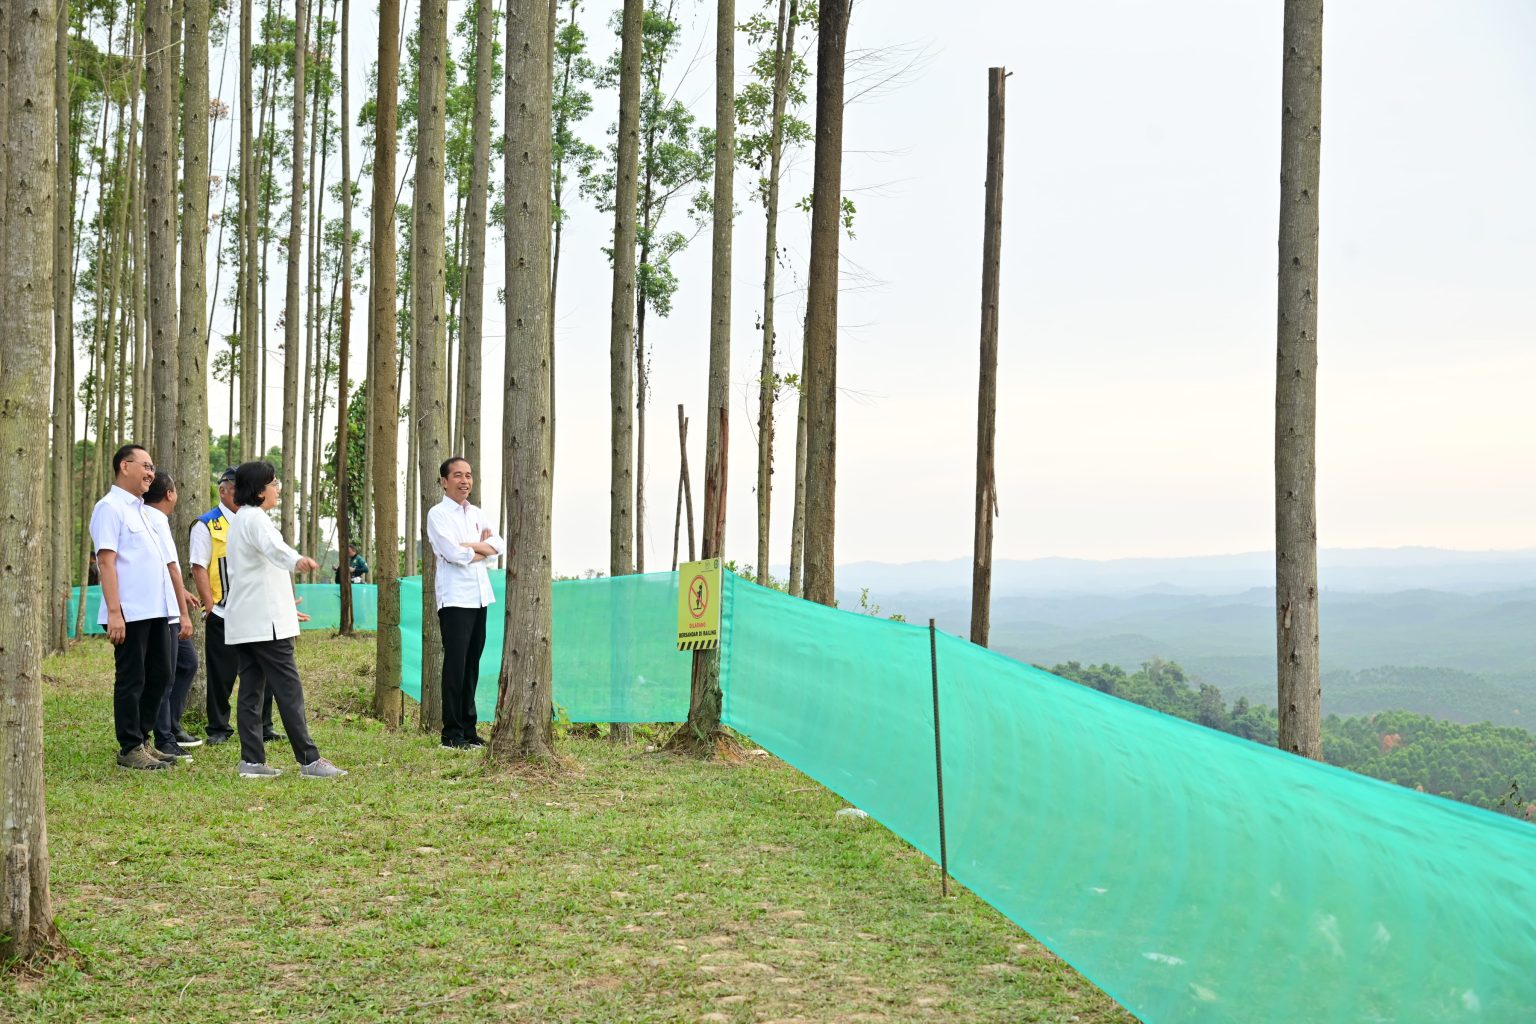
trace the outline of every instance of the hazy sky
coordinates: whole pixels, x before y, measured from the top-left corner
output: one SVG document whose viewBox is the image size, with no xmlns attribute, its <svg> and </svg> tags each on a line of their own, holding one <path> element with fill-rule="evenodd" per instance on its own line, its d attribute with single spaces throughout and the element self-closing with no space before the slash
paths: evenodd
<svg viewBox="0 0 1536 1024">
<path fill-rule="evenodd" d="M 1179 555 L 1270 547 L 1282 4 L 1216 1 L 964 4 L 949 19 L 912 0 L 856 3 L 848 39 L 852 51 L 895 46 L 927 54 L 904 83 L 848 107 L 844 184 L 859 206 L 854 240 L 845 240 L 839 364 L 838 561 L 967 557 L 971 548 L 987 66 L 1009 67 L 998 440 L 997 557 Z M 1330 547 L 1423 545 L 1469 548 L 1536 547 L 1536 164 L 1536 6 L 1525 0 L 1360 0 L 1329 6 L 1325 25 L 1319 417 L 1319 543 Z M 562 572 L 606 567 L 608 490 L 606 217 L 581 207 L 568 226 L 560 292 L 555 564 Z M 676 404 L 688 406 L 696 497 L 702 468 L 708 325 L 709 236 L 704 233 L 675 264 L 682 285 L 670 320 L 651 319 L 653 389 L 647 450 L 647 567 L 669 563 L 677 471 Z M 755 560 L 755 428 L 763 227 L 738 171 L 728 557 Z M 688 31 L 672 78 L 679 96 L 710 121 L 713 5 L 678 4 Z M 798 370 L 808 216 L 789 209 L 782 220 L 790 265 L 780 273 L 781 369 Z M 779 403 L 773 562 L 786 561 L 793 480 L 793 399 Z M 486 450 L 498 450 L 501 354 L 487 356 Z M 599 55 L 617 45 L 604 26 L 610 3 L 588 3 L 584 20 Z M 810 149 L 795 156 L 785 206 L 809 190 Z M 614 100 L 601 95 L 585 136 L 604 140 Z M 500 239 L 493 237 L 487 292 L 501 284 Z M 360 78 L 374 40 L 359 30 L 353 54 Z M 488 308 L 488 345 L 500 346 L 502 311 Z M 494 492 L 497 466 L 476 467 Z"/>
</svg>

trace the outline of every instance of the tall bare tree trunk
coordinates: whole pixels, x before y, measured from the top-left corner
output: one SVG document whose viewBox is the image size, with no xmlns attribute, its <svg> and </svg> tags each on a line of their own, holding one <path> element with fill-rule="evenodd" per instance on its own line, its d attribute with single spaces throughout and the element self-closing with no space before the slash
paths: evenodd
<svg viewBox="0 0 1536 1024">
<path fill-rule="evenodd" d="M 178 365 L 180 340 L 176 267 L 177 237 L 176 190 L 177 150 L 176 107 L 178 55 L 172 25 L 170 0 L 146 0 L 145 39 L 147 58 L 147 85 L 145 123 L 146 175 L 146 239 L 148 251 L 149 357 L 153 392 L 153 419 L 150 425 L 151 449 L 160 462 L 181 474 L 177 433 L 180 377 Z M 136 408 L 145 392 L 140 389 L 135 396 Z M 140 416 L 135 417 L 142 426 L 149 418 Z"/>
<path fill-rule="evenodd" d="M 768 186 L 765 201 L 766 222 L 762 327 L 763 340 L 759 384 L 757 493 L 757 552 L 756 580 L 762 586 L 769 581 L 773 458 L 773 445 L 776 434 L 774 407 L 778 389 L 775 371 L 775 322 L 778 212 L 782 171 L 783 123 L 787 103 L 790 72 L 794 57 L 794 29 L 798 14 L 798 0 L 780 0 L 775 40 L 775 75 L 771 114 L 771 132 Z"/>
<path fill-rule="evenodd" d="M 0 290 L 6 297 L 0 344 L 0 447 L 17 466 L 46 465 L 53 344 L 52 318 L 56 161 L 55 118 L 56 5 L 48 1 L 9 5 L 0 18 L 0 43 L 8 42 L 8 54 L 0 54 L 0 77 L 8 115 L 0 144 L 8 156 L 0 190 L 7 242 L 0 252 Z M 42 661 L 47 641 L 48 605 L 43 601 L 8 599 L 0 604 L 5 642 L 0 647 L 0 789 L 0 959 L 29 958 L 57 941 L 49 885 L 49 856 L 43 772 Z M 8 595 L 35 595 L 47 591 L 50 548 L 37 539 L 37 525 L 50 523 L 46 474 L 22 471 L 0 497 L 0 578 Z"/>
<path fill-rule="evenodd" d="M 713 215 L 710 342 L 704 505 L 703 558 L 723 558 L 726 524 L 730 365 L 733 202 L 735 155 L 735 0 L 717 0 L 716 83 L 715 107 L 716 125 Z M 720 649 L 694 651 L 688 720 L 679 733 L 687 746 L 701 745 L 711 752 L 722 738 L 721 724 Z"/>
<path fill-rule="evenodd" d="M 67 644 L 68 604 L 71 589 L 70 548 L 73 521 L 72 478 L 74 435 L 73 331 L 74 165 L 75 146 L 71 130 L 70 85 L 68 62 L 69 0 L 61 0 L 55 31 L 54 91 L 56 131 L 56 164 L 53 289 L 53 327 L 52 482 L 50 500 L 51 533 L 48 648 L 61 652 Z M 6 29 L 0 24 L 0 41 L 6 38 Z M 5 182 L 5 171 L 0 168 L 0 183 Z M 4 239 L 0 236 L 0 251 L 4 250 Z M 0 323 L 6 322 L 0 308 Z M 103 102 L 103 123 L 107 105 Z"/>
<path fill-rule="evenodd" d="M 349 80 L 350 0 L 341 0 L 340 55 L 340 134 L 342 197 L 342 232 L 340 334 L 338 348 L 338 426 L 336 468 L 337 539 L 340 594 L 340 633 L 351 636 L 354 628 L 353 597 L 347 546 L 353 542 L 349 510 L 349 410 L 348 385 L 353 279 L 353 202 L 350 151 L 350 84 Z"/>
<path fill-rule="evenodd" d="M 1320 143 L 1321 137 L 1323 0 L 1289 0 L 1285 3 L 1279 256 L 1275 449 L 1277 656 L 1279 747 L 1315 760 L 1323 757 L 1320 730 L 1321 705 L 1316 510 L 1316 417 Z"/>
<path fill-rule="evenodd" d="M 1006 70 L 1000 66 L 988 70 L 989 123 L 986 170 L 982 281 L 976 494 L 973 557 L 973 582 L 970 642 L 987 647 L 989 632 L 994 518 L 997 514 L 995 451 L 1000 273 L 1003 186 Z"/>
<path fill-rule="evenodd" d="M 444 379 L 446 356 L 445 266 L 445 148 L 447 25 L 446 0 L 421 0 L 419 31 L 420 47 L 416 170 L 413 202 L 412 321 L 414 332 L 412 426 L 417 448 L 418 512 L 415 535 L 422 545 L 422 645 L 420 729 L 424 732 L 438 732 L 442 726 L 441 688 L 442 636 L 435 627 L 435 556 L 425 540 L 426 513 L 441 497 L 437 469 L 444 455 L 439 447 L 449 436 Z"/>
<path fill-rule="evenodd" d="M 615 179 L 615 215 L 610 335 L 611 470 L 610 493 L 610 575 L 623 575 L 633 572 L 633 525 L 634 463 L 631 406 L 634 393 L 634 378 L 631 360 L 635 326 L 637 209 L 642 38 L 645 0 L 624 0 L 621 35 L 619 111 Z"/>
<path fill-rule="evenodd" d="M 495 722 L 490 739 L 490 758 L 498 763 L 547 758 L 552 754 L 552 618 L 550 414 L 549 395 L 549 270 L 550 262 L 551 62 L 548 0 L 508 0 L 505 85 L 506 187 L 507 353 L 503 470 L 510 494 L 504 642 Z"/>
<path fill-rule="evenodd" d="M 210 179 L 209 166 L 209 0 L 184 0 L 184 59 L 183 127 L 184 163 L 182 193 L 181 305 L 178 402 L 178 480 L 186 499 L 178 503 L 175 534 L 178 539 L 188 538 L 193 521 L 203 510 L 210 480 L 209 456 L 207 292 L 206 259 Z M 200 702 L 189 702 L 192 707 L 202 706 Z"/>
<path fill-rule="evenodd" d="M 397 321 L 396 182 L 400 9 L 399 0 L 380 0 L 371 220 L 370 273 L 371 322 L 368 391 L 371 419 L 367 448 L 371 456 L 374 542 L 373 574 L 378 590 L 374 714 L 389 727 L 397 728 L 402 720 L 399 570 L 398 465 L 399 398 Z"/>
<path fill-rule="evenodd" d="M 289 497 L 279 505 L 279 521 L 284 542 L 293 543 L 297 494 L 294 485 L 303 461 L 302 451 L 297 446 L 300 351 L 300 329 L 303 322 L 300 309 L 300 280 L 305 204 L 304 156 L 305 152 L 306 52 L 308 45 L 309 0 L 294 0 L 296 31 L 294 54 L 293 142 L 291 160 L 290 222 L 286 257 L 287 271 L 284 322 L 285 331 L 284 356 L 282 442 L 284 456 L 282 462 L 282 491 Z"/>
<path fill-rule="evenodd" d="M 241 86 L 239 199 L 242 224 L 242 263 L 239 276 L 240 286 L 241 331 L 239 361 L 240 387 L 240 458 L 244 461 L 256 458 L 259 452 L 258 423 L 259 370 L 262 335 L 257 307 L 259 284 L 257 277 L 257 179 L 254 134 L 252 39 L 253 17 L 252 0 L 242 0 L 240 27 Z"/>
<path fill-rule="evenodd" d="M 806 598 L 829 606 L 835 603 L 836 390 L 839 261 L 842 203 L 841 175 L 846 39 L 852 0 L 822 0 L 819 10 L 816 98 L 816 136 L 806 337 L 807 453 L 804 590 Z"/>
<path fill-rule="evenodd" d="M 688 464 L 687 441 L 687 432 L 688 420 L 684 412 L 684 406 L 680 403 L 678 407 L 678 417 L 680 448 L 680 467 L 678 493 L 674 529 L 674 545 L 670 571 L 678 571 L 680 548 L 680 537 L 683 513 L 686 500 L 688 536 L 688 556 L 690 561 L 695 560 L 696 556 L 693 509 Z"/>
<path fill-rule="evenodd" d="M 467 256 L 460 351 L 458 434 L 463 438 L 460 453 L 474 468 L 480 470 L 482 347 L 484 316 L 484 266 L 487 244 L 487 198 L 489 194 L 490 149 L 493 61 L 493 19 L 490 0 L 475 0 L 476 29 L 475 96 L 470 187 L 467 199 Z M 481 489 L 478 475 L 469 499 L 479 505 Z"/>
<path fill-rule="evenodd" d="M 789 593 L 796 597 L 803 597 L 806 501 L 807 409 L 806 372 L 808 348 L 802 344 L 802 354 L 797 403 L 794 496 L 792 517 L 790 566 L 788 584 Z"/>
</svg>

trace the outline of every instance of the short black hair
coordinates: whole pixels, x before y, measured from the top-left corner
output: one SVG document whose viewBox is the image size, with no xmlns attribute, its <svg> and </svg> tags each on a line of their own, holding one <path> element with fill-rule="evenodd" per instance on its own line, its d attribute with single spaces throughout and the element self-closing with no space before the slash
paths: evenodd
<svg viewBox="0 0 1536 1024">
<path fill-rule="evenodd" d="M 235 483 L 235 501 L 238 506 L 260 506 L 262 502 L 262 493 L 268 485 L 276 479 L 276 470 L 271 463 L 263 461 L 252 461 L 241 464 L 236 470 Z"/>
<path fill-rule="evenodd" d="M 358 549 L 356 545 L 348 543 L 347 550 L 353 553 L 357 553 Z"/>
<path fill-rule="evenodd" d="M 146 451 L 142 446 L 132 443 L 128 443 L 119 448 L 114 454 L 111 461 L 114 478 L 120 473 L 121 464 L 125 461 L 136 451 Z"/>
<path fill-rule="evenodd" d="M 450 468 L 455 462 L 464 462 L 469 466 L 469 461 L 462 456 L 454 455 L 443 461 L 440 467 L 439 475 L 441 479 L 447 479 Z"/>
<path fill-rule="evenodd" d="M 164 500 L 168 493 L 176 491 L 176 487 L 173 479 L 169 473 L 163 470 L 157 470 L 155 477 L 150 487 L 143 497 L 145 504 L 154 505 Z"/>
<path fill-rule="evenodd" d="M 222 485 L 226 482 L 233 484 L 236 476 L 236 469 L 233 467 L 226 467 L 218 478 L 218 484 Z"/>
</svg>

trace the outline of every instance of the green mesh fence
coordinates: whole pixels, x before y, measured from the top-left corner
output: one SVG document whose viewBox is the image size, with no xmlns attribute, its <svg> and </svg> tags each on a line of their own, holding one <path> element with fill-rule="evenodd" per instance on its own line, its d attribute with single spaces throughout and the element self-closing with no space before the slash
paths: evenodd
<svg viewBox="0 0 1536 1024">
<path fill-rule="evenodd" d="M 310 621 L 301 623 L 302 630 L 337 629 L 340 622 L 340 587 L 336 584 L 300 584 L 295 586 L 296 596 L 300 598 L 299 610 L 310 616 Z M 369 631 L 376 629 L 377 613 L 377 586 L 370 584 L 353 584 L 354 628 Z M 100 597 L 100 586 L 89 586 L 86 593 L 85 634 L 103 634 L 104 630 L 98 623 Z M 74 637 L 75 619 L 80 593 L 78 586 L 72 589 L 68 614 L 68 634 Z"/>
<path fill-rule="evenodd" d="M 690 659 L 675 650 L 677 584 L 674 572 L 585 581 L 562 581 L 554 583 L 554 699 L 572 722 L 668 722 L 686 719 L 689 703 Z M 496 601 L 488 613 L 486 649 L 480 664 L 477 705 L 480 721 L 494 720 L 505 619 L 505 573 L 490 574 Z M 401 580 L 402 690 L 420 700 L 421 576 Z M 614 637 L 627 638 L 623 643 L 611 642 Z"/>
<path fill-rule="evenodd" d="M 1147 1022 L 1536 1022 L 1536 829 L 1516 820 L 1317 764 L 1133 705 L 940 634 L 937 638 L 949 865 L 954 876 Z M 939 857 L 929 631 L 811 604 L 727 575 L 722 598 L 724 721 L 861 808 L 930 857 Z M 660 574 L 555 584 L 555 700 L 573 721 L 679 721 L 687 715 L 689 655 L 674 651 L 676 576 Z M 402 582 L 405 691 L 419 697 L 420 578 Z M 502 574 L 493 574 L 497 591 L 479 689 L 481 718 L 492 718 L 502 635 Z M 306 593 L 305 610 L 320 611 L 324 602 Z"/>
</svg>

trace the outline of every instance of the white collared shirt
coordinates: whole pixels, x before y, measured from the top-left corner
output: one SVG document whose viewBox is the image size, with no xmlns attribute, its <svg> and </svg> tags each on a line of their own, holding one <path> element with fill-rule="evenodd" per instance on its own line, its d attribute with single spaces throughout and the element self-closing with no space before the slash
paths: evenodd
<svg viewBox="0 0 1536 1024">
<path fill-rule="evenodd" d="M 179 623 L 181 609 L 176 597 L 174 584 L 171 579 L 171 572 L 180 572 L 178 556 L 168 517 L 158 509 L 146 504 L 145 513 L 159 537 L 162 553 L 167 554 L 167 570 L 163 575 L 169 603 L 175 610 L 170 617 L 172 623 Z"/>
<path fill-rule="evenodd" d="M 98 556 L 104 551 L 115 552 L 119 600 L 124 622 L 161 618 L 180 618 L 168 576 L 167 565 L 174 560 L 174 551 L 169 556 L 164 552 L 161 539 L 148 514 L 149 510 L 140 498 L 115 485 L 94 507 L 89 528 Z M 100 603 L 99 624 L 106 625 L 109 613 L 107 601 Z"/>
<path fill-rule="evenodd" d="M 189 564 L 208 569 L 212 562 L 212 538 L 208 525 L 200 520 L 193 522 L 189 539 Z M 215 602 L 208 611 L 222 620 L 225 614 L 223 603 Z M 218 506 L 223 512 L 226 519 L 232 522 L 236 514 L 236 510 L 232 509 L 221 501 Z M 227 595 L 228 580 L 222 580 L 223 584 Z"/>
<path fill-rule="evenodd" d="M 445 495 L 440 503 L 429 510 L 427 518 L 428 537 L 436 556 L 435 586 L 437 607 L 483 608 L 495 603 L 485 559 L 478 560 L 475 552 L 462 544 L 480 542 L 483 530 L 492 529 L 480 508 L 467 501 L 462 505 Z M 502 556 L 506 551 L 506 542 L 494 533 L 485 540 Z"/>
</svg>

